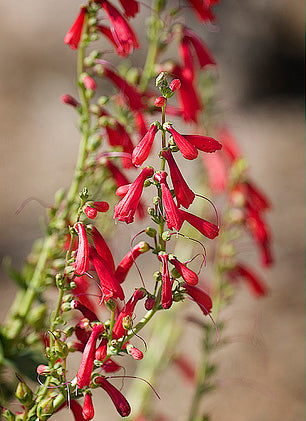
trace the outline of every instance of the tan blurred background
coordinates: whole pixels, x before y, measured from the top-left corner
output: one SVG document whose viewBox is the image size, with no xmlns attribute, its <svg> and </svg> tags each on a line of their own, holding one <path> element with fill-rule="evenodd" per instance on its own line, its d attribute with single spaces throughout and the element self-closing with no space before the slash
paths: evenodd
<svg viewBox="0 0 306 421">
<path fill-rule="evenodd" d="M 272 228 L 276 265 L 264 275 L 270 289 L 269 297 L 256 302 L 244 288 L 238 292 L 233 304 L 225 316 L 228 322 L 228 333 L 234 337 L 245 337 L 256 329 L 257 342 L 235 341 L 215 354 L 221 366 L 218 376 L 221 387 L 209 400 L 203 402 L 205 408 L 211 410 L 215 421 L 299 421 L 304 419 L 304 140 L 303 88 L 304 14 L 302 1 L 268 0 L 222 1 L 217 9 L 218 28 L 204 29 L 191 14 L 185 19 L 191 27 L 195 26 L 211 48 L 219 62 L 221 108 L 225 120 L 240 143 L 249 161 L 253 177 L 271 198 L 273 209 L 268 218 Z M 14 212 L 25 198 L 33 195 L 48 204 L 53 202 L 54 192 L 61 186 L 69 185 L 79 142 L 75 112 L 59 103 L 61 93 L 74 93 L 75 53 L 63 45 L 63 37 L 77 14 L 78 2 L 72 1 L 12 0 L 0 3 L 0 58 L 0 127 L 1 137 L 0 154 L 1 164 L 0 255 L 11 255 L 18 266 L 30 250 L 33 240 L 41 235 L 38 219 L 44 210 L 35 202 L 29 204 L 18 217 Z M 188 409 L 188 399 L 192 390 L 184 382 L 178 390 L 173 388 L 178 374 L 171 368 L 159 391 L 163 399 L 157 405 L 173 420 L 184 420 Z M 0 285 L 0 320 L 4 317 L 16 290 L 2 273 Z M 99 419 L 117 419 L 109 402 L 100 407 L 96 402 L 96 409 L 101 408 Z M 136 52 L 132 59 L 133 63 L 143 63 L 142 52 Z M 143 17 L 138 17 L 133 23 L 141 32 Z M 250 253 L 250 261 L 257 265 L 256 253 Z M 142 13 L 146 15 L 150 12 L 142 6 Z"/>
</svg>

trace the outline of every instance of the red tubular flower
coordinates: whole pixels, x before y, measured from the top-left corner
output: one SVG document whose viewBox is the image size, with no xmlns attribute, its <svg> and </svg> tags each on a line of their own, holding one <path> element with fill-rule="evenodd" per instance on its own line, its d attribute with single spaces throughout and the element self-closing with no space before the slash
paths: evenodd
<svg viewBox="0 0 306 421">
<path fill-rule="evenodd" d="M 116 8 L 112 5 L 106 0 L 99 0 L 103 9 L 106 13 L 110 22 L 113 35 L 114 39 L 121 45 L 122 53 L 121 55 L 126 55 L 133 51 L 134 48 L 139 48 L 139 44 L 136 35 L 128 23 Z"/>
<path fill-rule="evenodd" d="M 128 184 L 118 187 L 116 191 L 116 195 L 120 197 L 124 197 L 128 191 L 131 185 L 131 184 L 132 183 Z"/>
<path fill-rule="evenodd" d="M 180 354 L 178 355 L 177 355 L 173 358 L 173 362 L 179 369 L 182 373 L 186 379 L 192 383 L 194 383 L 196 378 L 196 375 L 194 367 L 191 362 L 190 359 Z"/>
<path fill-rule="evenodd" d="M 183 224 L 183 219 L 179 210 L 174 201 L 167 183 L 166 180 L 167 175 L 164 171 L 160 171 L 154 175 L 154 179 L 160 183 L 162 193 L 162 197 L 163 205 L 166 215 L 167 226 L 171 231 L 174 227 L 178 232 Z"/>
<path fill-rule="evenodd" d="M 66 104 L 76 108 L 77 107 L 79 106 L 79 102 L 74 98 L 71 95 L 67 94 L 63 94 L 61 97 L 61 101 Z"/>
<path fill-rule="evenodd" d="M 183 207 L 188 208 L 194 200 L 195 196 L 193 192 L 188 186 L 181 173 L 175 161 L 170 149 L 165 149 L 161 151 L 161 156 L 167 160 L 170 171 L 171 178 L 175 193 L 176 198 L 177 200 L 178 206 L 182 205 Z"/>
<path fill-rule="evenodd" d="M 245 266 L 241 264 L 237 264 L 234 269 L 230 270 L 228 273 L 230 277 L 230 279 L 235 280 L 240 277 L 244 279 L 248 284 L 253 294 L 257 297 L 265 296 L 267 293 L 267 288 L 263 282 L 263 281 L 259 279 L 260 278 L 253 273 L 250 269 Z"/>
<path fill-rule="evenodd" d="M 83 210 L 87 217 L 91 219 L 93 219 L 97 216 L 97 212 L 107 212 L 109 209 L 109 205 L 107 202 L 103 201 L 96 201 L 92 202 L 86 202 L 84 207 Z"/>
<path fill-rule="evenodd" d="M 218 154 L 211 154 L 209 155 L 205 154 L 201 154 L 202 160 L 206 168 L 208 179 L 208 183 L 210 187 L 214 192 L 219 193 L 223 193 L 227 187 L 228 181 L 228 176 L 226 167 L 223 158 Z"/>
<path fill-rule="evenodd" d="M 90 254 L 90 259 L 94 266 L 98 276 L 100 280 L 100 284 L 104 295 L 103 300 L 107 301 L 111 298 L 119 298 L 120 300 L 124 300 L 124 293 L 119 283 L 115 277 L 114 273 L 109 268 L 104 260 L 99 256 L 94 248 L 90 246 L 89 256 Z"/>
<path fill-rule="evenodd" d="M 78 310 L 82 313 L 85 318 L 92 322 L 94 321 L 98 321 L 99 320 L 95 313 L 85 306 L 78 301 L 77 300 L 73 300 L 71 303 L 71 308 Z"/>
<path fill-rule="evenodd" d="M 95 355 L 95 350 L 97 339 L 104 329 L 103 325 L 99 324 L 95 324 L 93 328 L 92 332 L 86 344 L 82 357 L 80 366 L 77 375 L 77 386 L 81 389 L 86 386 L 89 386 L 91 380 L 91 376 Z"/>
<path fill-rule="evenodd" d="M 119 339 L 125 334 L 126 330 L 123 326 L 124 319 L 127 317 L 132 317 L 135 307 L 137 303 L 140 299 L 144 298 L 145 294 L 145 293 L 142 289 L 138 288 L 133 294 L 129 301 L 128 301 L 123 309 L 122 309 L 117 318 L 113 328 L 113 338 L 115 339 Z"/>
<path fill-rule="evenodd" d="M 131 185 L 129 181 L 125 176 L 119 169 L 119 168 L 114 165 L 110 160 L 106 160 L 105 163 L 106 168 L 110 171 L 112 176 L 118 187 L 125 185 Z M 145 212 L 144 211 L 144 206 L 142 202 L 141 200 L 136 208 L 138 216 L 140 219 L 144 217 Z"/>
<path fill-rule="evenodd" d="M 226 155 L 232 164 L 238 159 L 242 157 L 241 151 L 239 146 L 229 131 L 229 130 L 224 127 L 224 128 L 219 131 L 218 136 L 218 137 L 222 143 L 223 147 L 223 151 Z"/>
<path fill-rule="evenodd" d="M 121 368 L 122 367 L 110 358 L 108 358 L 103 364 L 101 367 L 105 373 L 113 373 L 119 371 Z"/>
<path fill-rule="evenodd" d="M 214 239 L 219 233 L 219 229 L 216 225 L 211 223 L 206 220 L 194 215 L 182 210 L 180 210 L 180 212 L 182 216 L 187 222 L 193 226 L 200 232 L 205 236 L 210 239 Z"/>
<path fill-rule="evenodd" d="M 112 254 L 107 244 L 102 236 L 95 226 L 91 226 L 91 235 L 94 242 L 95 248 L 97 253 L 107 264 L 110 268 L 113 273 L 115 270 L 115 266 Z"/>
<path fill-rule="evenodd" d="M 134 262 L 137 257 L 149 250 L 149 246 L 146 242 L 142 241 L 133 247 L 133 249 L 126 254 L 121 261 L 118 266 L 115 272 L 115 276 L 119 282 L 120 283 L 124 282 L 128 273 Z"/>
<path fill-rule="evenodd" d="M 158 258 L 162 263 L 162 287 L 161 300 L 161 304 L 164 309 L 167 309 L 171 307 L 173 301 L 172 292 L 172 286 L 168 265 L 168 254 L 164 253 L 165 252 L 161 252 L 158 254 Z"/>
<path fill-rule="evenodd" d="M 104 62 L 104 71 L 103 75 L 114 83 L 121 92 L 126 98 L 130 107 L 134 111 L 144 110 L 144 105 L 142 101 L 142 96 L 140 92 L 133 86 L 128 83 L 116 73 L 107 65 Z"/>
<path fill-rule="evenodd" d="M 142 137 L 146 134 L 148 130 L 147 125 L 144 118 L 142 113 L 140 112 L 136 112 L 134 116 L 135 122 L 135 126 L 138 132 Z"/>
<path fill-rule="evenodd" d="M 170 132 L 177 146 L 180 150 L 184 158 L 189 159 L 187 160 L 192 160 L 196 158 L 198 154 L 197 148 L 193 145 L 184 137 L 175 130 L 170 123 L 166 123 L 165 122 L 164 127 L 168 132 Z"/>
<path fill-rule="evenodd" d="M 91 393 L 86 393 L 85 395 L 82 412 L 83 417 L 85 421 L 89 421 L 94 418 L 94 410 L 92 400 Z"/>
<path fill-rule="evenodd" d="M 95 380 L 96 384 L 103 388 L 106 391 L 113 402 L 118 412 L 122 417 L 126 417 L 130 414 L 131 410 L 129 403 L 119 390 L 117 389 L 111 384 L 103 377 L 96 377 Z"/>
<path fill-rule="evenodd" d="M 263 242 L 269 241 L 269 235 L 268 228 L 261 215 L 254 209 L 248 204 L 247 203 L 246 209 L 246 213 L 245 220 L 246 218 L 246 223 L 253 235 L 256 241 L 260 243 L 265 243 Z"/>
<path fill-rule="evenodd" d="M 216 140 L 214 138 L 200 135 L 183 135 L 185 139 L 186 139 L 193 145 L 198 149 L 205 152 L 210 153 L 214 152 L 221 149 L 222 145 Z"/>
<path fill-rule="evenodd" d="M 83 275 L 89 268 L 89 248 L 87 236 L 84 224 L 81 222 L 77 222 L 74 226 L 75 229 L 78 235 L 79 242 L 78 243 L 78 248 L 76 256 L 74 265 L 75 267 L 75 274 L 78 275 Z"/>
<path fill-rule="evenodd" d="M 144 161 L 148 158 L 154 139 L 156 134 L 158 130 L 158 124 L 156 123 L 152 123 L 149 130 L 134 149 L 132 155 L 132 163 L 136 166 L 141 166 Z"/>
<path fill-rule="evenodd" d="M 128 191 L 124 197 L 115 207 L 114 215 L 113 217 L 114 219 L 118 218 L 119 221 L 123 221 L 127 223 L 133 222 L 135 212 L 140 200 L 143 188 L 144 182 L 145 180 L 153 175 L 154 171 L 152 167 L 145 167 L 136 179 L 131 185 Z"/>
<path fill-rule="evenodd" d="M 99 360 L 100 361 L 104 361 L 107 356 L 107 339 L 103 339 L 100 344 L 95 353 L 95 359 Z"/>
<path fill-rule="evenodd" d="M 246 180 L 245 185 L 247 190 L 246 195 L 247 199 L 249 202 L 252 208 L 256 210 L 258 212 L 262 212 L 270 208 L 271 204 L 269 200 L 266 196 L 253 182 L 247 181 Z"/>
<path fill-rule="evenodd" d="M 206 315 L 211 312 L 212 307 L 212 303 L 211 299 L 204 291 L 199 288 L 195 286 L 190 285 L 186 283 L 184 286 L 185 289 L 187 294 L 198 304 L 202 311 L 204 315 Z"/>
<path fill-rule="evenodd" d="M 96 310 L 96 306 L 94 302 L 88 297 L 89 291 L 89 286 L 88 279 L 86 275 L 82 276 L 80 276 L 74 277 L 73 281 L 75 282 L 77 286 L 72 290 L 72 293 L 80 302 L 82 304 L 92 311 L 93 312 L 97 311 Z"/>
<path fill-rule="evenodd" d="M 195 74 L 192 54 L 190 49 L 189 46 L 188 40 L 183 37 L 180 43 L 179 48 L 179 53 L 183 62 L 182 73 L 182 74 L 186 80 L 190 80 L 192 82 L 194 79 Z"/>
<path fill-rule="evenodd" d="M 75 400 L 71 400 L 70 404 L 71 410 L 73 414 L 75 421 L 84 421 L 84 418 L 82 414 L 82 408 L 80 404 Z"/>
<path fill-rule="evenodd" d="M 216 3 L 218 1 L 214 1 L 204 0 L 206 1 L 200 0 L 188 0 L 188 1 L 196 12 L 198 19 L 204 22 L 215 21 L 215 17 L 211 9 L 212 5 Z"/>
<path fill-rule="evenodd" d="M 139 11 L 139 3 L 135 0 L 119 0 L 124 10 L 125 14 L 128 18 L 131 17 L 135 17 L 135 16 Z"/>
<path fill-rule="evenodd" d="M 178 272 L 183 278 L 186 282 L 187 284 L 192 285 L 196 285 L 198 282 L 198 277 L 196 273 L 190 269 L 184 264 L 180 262 L 172 255 L 169 256 L 169 261 L 173 264 L 175 268 Z"/>
<path fill-rule="evenodd" d="M 68 45 L 73 49 L 77 49 L 79 45 L 83 29 L 83 27 L 87 10 L 86 7 L 82 7 L 78 16 L 73 24 L 65 36 L 64 41 L 64 43 Z"/>
<path fill-rule="evenodd" d="M 215 61 L 204 42 L 199 38 L 195 32 L 185 27 L 184 26 L 183 33 L 183 37 L 182 42 L 183 42 L 187 43 L 187 47 L 190 51 L 190 45 L 194 50 L 195 52 L 199 62 L 201 70 L 202 69 L 209 65 L 215 65 L 216 63 Z M 191 50 L 190 54 L 192 58 Z"/>
</svg>

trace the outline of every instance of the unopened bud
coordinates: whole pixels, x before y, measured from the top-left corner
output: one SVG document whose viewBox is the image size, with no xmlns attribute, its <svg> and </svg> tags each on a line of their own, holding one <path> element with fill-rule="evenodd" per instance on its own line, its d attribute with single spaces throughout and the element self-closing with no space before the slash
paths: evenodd
<svg viewBox="0 0 306 421">
<path fill-rule="evenodd" d="M 123 318 L 122 325 L 125 330 L 130 329 L 132 326 L 132 320 L 131 316 L 127 315 L 127 316 Z"/>
<path fill-rule="evenodd" d="M 14 414 L 8 409 L 2 408 L 2 414 L 4 418 L 8 421 L 15 421 L 15 419 L 16 419 Z"/>
<path fill-rule="evenodd" d="M 33 393 L 29 387 L 28 387 L 24 381 L 20 379 L 16 389 L 15 395 L 19 402 L 27 408 L 31 407 L 33 404 L 34 403 L 33 398 Z"/>
<path fill-rule="evenodd" d="M 75 107 L 75 108 L 79 106 L 79 102 L 74 98 L 70 95 L 69 94 L 65 94 L 61 96 L 61 101 L 66 104 Z"/>
<path fill-rule="evenodd" d="M 176 279 L 181 277 L 181 275 L 177 270 L 176 268 L 172 268 L 171 273 L 172 277 Z"/>
<path fill-rule="evenodd" d="M 175 79 L 170 83 L 169 87 L 172 92 L 174 92 L 180 89 L 181 87 L 181 83 L 180 79 Z"/>
<path fill-rule="evenodd" d="M 88 140 L 88 150 L 91 151 L 95 151 L 101 144 L 102 136 L 97 134 L 93 135 L 91 135 Z"/>
<path fill-rule="evenodd" d="M 156 229 L 149 227 L 147 228 L 146 228 L 145 232 L 149 237 L 153 238 L 155 237 L 157 233 Z"/>
<path fill-rule="evenodd" d="M 169 241 L 171 239 L 171 235 L 169 231 L 164 231 L 162 234 L 162 239 L 165 241 Z"/>
<path fill-rule="evenodd" d="M 37 411 L 37 415 L 40 421 L 44 421 L 48 420 L 53 413 L 53 402 L 54 396 L 52 399 L 52 397 L 42 401 L 38 404 Z"/>
<path fill-rule="evenodd" d="M 155 216 L 155 212 L 154 208 L 150 207 L 147 209 L 148 214 L 151 216 Z"/>
<path fill-rule="evenodd" d="M 45 375 L 50 374 L 51 370 L 50 370 L 49 366 L 48 366 L 41 364 L 39 365 L 38 365 L 36 370 L 38 375 Z"/>
<path fill-rule="evenodd" d="M 162 277 L 161 272 L 157 271 L 155 273 L 154 271 L 153 277 L 156 282 L 159 281 L 161 281 Z"/>
<path fill-rule="evenodd" d="M 116 302 L 114 300 L 110 299 L 105 303 L 105 304 L 107 308 L 111 311 L 115 311 L 116 307 Z"/>
<path fill-rule="evenodd" d="M 141 351 L 132 345 L 130 344 L 128 344 L 126 348 L 129 355 L 131 355 L 135 360 L 139 360 L 143 359 L 143 355 L 142 351 Z"/>
<path fill-rule="evenodd" d="M 167 100 L 167 99 L 161 96 L 159 97 L 157 97 L 154 102 L 154 105 L 157 107 L 162 107 L 166 104 Z"/>
<path fill-rule="evenodd" d="M 144 305 L 146 310 L 148 311 L 153 309 L 153 308 L 155 304 L 155 297 L 153 296 L 148 296 L 146 300 Z"/>
<path fill-rule="evenodd" d="M 69 352 L 68 347 L 66 343 L 62 341 L 57 339 L 55 342 L 55 349 L 59 357 L 64 358 L 66 358 L 67 357 Z"/>
</svg>

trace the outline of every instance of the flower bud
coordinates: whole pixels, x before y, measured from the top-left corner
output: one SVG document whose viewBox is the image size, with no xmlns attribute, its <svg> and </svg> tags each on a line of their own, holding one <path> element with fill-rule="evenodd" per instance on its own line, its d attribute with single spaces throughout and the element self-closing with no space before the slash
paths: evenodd
<svg viewBox="0 0 306 421">
<path fill-rule="evenodd" d="M 4 408 L 2 408 L 2 414 L 4 418 L 6 418 L 7 421 L 15 421 L 15 419 L 16 419 L 14 414 L 9 410 Z"/>
<path fill-rule="evenodd" d="M 128 344 L 126 348 L 127 351 L 129 355 L 131 355 L 135 360 L 139 360 L 143 359 L 143 355 L 142 351 L 141 351 L 132 345 L 130 344 Z"/>
<path fill-rule="evenodd" d="M 147 228 L 146 228 L 145 232 L 149 237 L 153 238 L 155 237 L 157 233 L 156 229 L 149 227 Z"/>
<path fill-rule="evenodd" d="M 180 79 L 175 79 L 170 83 L 169 87 L 172 92 L 174 92 L 180 89 L 181 87 L 181 83 Z"/>
<path fill-rule="evenodd" d="M 34 402 L 33 399 L 33 393 L 31 390 L 21 378 L 17 386 L 15 394 L 16 397 L 22 405 L 28 408 L 32 406 Z"/>
<path fill-rule="evenodd" d="M 131 328 L 132 326 L 132 319 L 130 315 L 127 315 L 127 316 L 123 318 L 122 323 L 123 328 L 126 330 Z"/>
<path fill-rule="evenodd" d="M 38 365 L 36 370 L 38 375 L 46 375 L 50 373 L 51 371 L 49 367 L 45 365 L 41 364 L 39 365 Z"/>
<path fill-rule="evenodd" d="M 85 395 L 83 407 L 82 412 L 83 417 L 85 421 L 89 421 L 94 418 L 94 411 L 91 394 L 90 393 L 86 393 Z"/>
<path fill-rule="evenodd" d="M 155 304 L 155 297 L 153 296 L 148 296 L 145 302 L 145 309 L 149 311 L 150 310 L 152 310 Z"/>
<path fill-rule="evenodd" d="M 45 421 L 50 418 L 50 416 L 53 412 L 53 403 L 54 397 L 52 397 L 42 401 L 38 404 L 37 411 L 37 415 L 40 421 Z"/>
<path fill-rule="evenodd" d="M 161 96 L 159 97 L 157 97 L 154 102 L 154 105 L 157 107 L 163 107 L 166 103 L 167 102 L 166 98 L 165 98 Z"/>
<path fill-rule="evenodd" d="M 61 101 L 65 104 L 70 105 L 75 108 L 79 106 L 79 102 L 74 98 L 70 95 L 69 94 L 65 94 L 61 96 Z"/>
</svg>

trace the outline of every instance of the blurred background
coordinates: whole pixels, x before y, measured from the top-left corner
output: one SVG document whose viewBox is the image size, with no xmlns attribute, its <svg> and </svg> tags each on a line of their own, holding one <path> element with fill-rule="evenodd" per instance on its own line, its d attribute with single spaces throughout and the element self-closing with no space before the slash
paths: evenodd
<svg viewBox="0 0 306 421">
<path fill-rule="evenodd" d="M 226 316 L 229 332 L 234 337 L 246 336 L 255 328 L 260 342 L 251 344 L 237 341 L 218 351 L 220 389 L 202 406 L 213 413 L 213 420 L 226 421 L 296 421 L 304 419 L 304 184 L 304 101 L 303 90 L 304 60 L 304 6 L 301 0 L 236 0 L 222 1 L 216 9 L 218 25 L 214 27 L 201 26 L 192 13 L 186 8 L 186 22 L 199 33 L 209 46 L 217 61 L 220 80 L 218 88 L 222 116 L 241 146 L 249 162 L 252 177 L 270 197 L 273 207 L 268 217 L 274 241 L 275 266 L 263 274 L 270 289 L 270 295 L 262 300 L 254 300 L 245 289 L 239 290 Z M 17 267 L 30 251 L 32 242 L 42 234 L 38 220 L 45 210 L 33 201 L 16 217 L 15 212 L 23 200 L 31 196 L 39 198 L 43 203 L 52 204 L 54 193 L 59 187 L 69 185 L 75 162 L 79 140 L 75 112 L 60 103 L 60 95 L 66 93 L 75 94 L 75 53 L 63 44 L 63 37 L 78 13 L 78 3 L 72 0 L 45 2 L 38 0 L 16 1 L 0 3 L 1 66 L 0 71 L 0 154 L 1 160 L 0 257 L 10 255 Z M 168 380 L 164 380 L 159 392 L 163 399 L 157 404 L 173 420 L 185 419 L 191 388 L 182 382 L 180 390 L 173 390 L 176 373 L 170 371 Z M 4 318 L 14 296 L 15 288 L 1 271 L 0 288 L 0 321 Z M 143 17 L 150 13 L 143 5 L 141 15 L 132 22 L 144 47 Z M 102 406 L 105 416 L 96 419 L 116 418 L 110 403 L 106 401 Z M 135 52 L 131 62 L 142 65 L 144 58 L 142 52 Z M 59 420 L 65 414 L 53 416 Z"/>
</svg>

